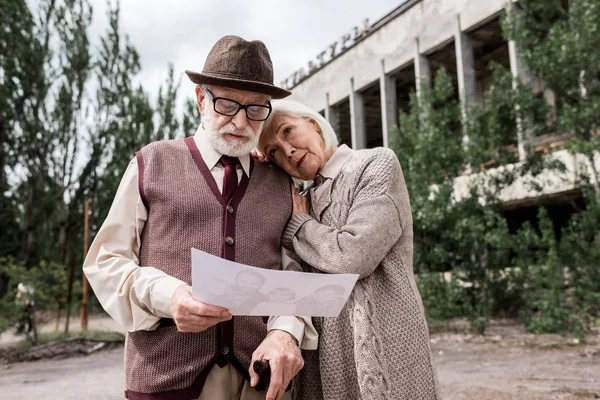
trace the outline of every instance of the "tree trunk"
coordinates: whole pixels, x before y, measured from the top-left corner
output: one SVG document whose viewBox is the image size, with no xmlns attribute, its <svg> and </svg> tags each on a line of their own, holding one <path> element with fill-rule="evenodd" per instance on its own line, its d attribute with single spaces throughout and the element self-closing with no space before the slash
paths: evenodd
<svg viewBox="0 0 600 400">
<path fill-rule="evenodd" d="M 34 240 L 32 226 L 33 213 L 35 194 L 35 181 L 33 178 L 29 178 L 27 186 L 27 200 L 26 202 L 24 219 L 23 230 L 24 235 L 21 250 L 21 255 L 20 259 L 26 264 L 30 256 L 33 245 Z"/>
<path fill-rule="evenodd" d="M 0 123 L 0 196 L 2 196 L 2 200 L 0 202 L 0 221 L 3 221 L 4 213 L 4 201 L 3 194 L 6 187 L 5 184 L 6 179 L 5 174 L 5 167 L 6 161 L 4 147 L 4 143 L 6 139 L 6 135 L 5 128 L 6 130 L 4 123 Z"/>
<path fill-rule="evenodd" d="M 70 320 L 72 301 L 72 290 L 74 278 L 75 267 L 75 263 L 76 255 L 75 257 L 76 242 L 77 234 L 72 235 L 70 254 L 70 268 L 68 286 L 68 293 L 66 303 L 66 312 L 65 333 L 68 333 Z M 72 230 L 76 232 L 76 229 Z"/>
</svg>

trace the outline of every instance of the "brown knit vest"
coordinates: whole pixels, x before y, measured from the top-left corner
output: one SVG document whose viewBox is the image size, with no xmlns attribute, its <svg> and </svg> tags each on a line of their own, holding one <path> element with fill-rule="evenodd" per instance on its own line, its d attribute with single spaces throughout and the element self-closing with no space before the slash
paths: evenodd
<svg viewBox="0 0 600 400">
<path fill-rule="evenodd" d="M 137 153 L 141 197 L 148 211 L 148 218 L 141 237 L 140 265 L 154 267 L 191 285 L 191 261 L 190 248 L 194 248 L 248 265 L 271 269 L 279 269 L 281 264 L 281 235 L 291 213 L 291 199 L 289 178 L 278 169 L 252 162 L 250 178 L 244 176 L 229 204 L 225 204 L 212 175 L 203 160 L 192 138 L 152 143 Z M 235 317 L 231 320 L 200 333 L 180 333 L 173 324 L 163 324 L 154 331 L 138 331 L 129 333 L 126 342 L 126 394 L 129 399 L 194 399 L 199 396 L 209 371 L 214 364 L 224 365 L 230 363 L 247 377 L 252 354 L 267 334 L 266 324 L 262 317 Z"/>
</svg>

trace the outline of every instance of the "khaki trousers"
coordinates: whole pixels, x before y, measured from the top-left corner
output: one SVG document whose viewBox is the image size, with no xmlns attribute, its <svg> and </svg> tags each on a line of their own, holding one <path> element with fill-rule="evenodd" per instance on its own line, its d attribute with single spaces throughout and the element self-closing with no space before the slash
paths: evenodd
<svg viewBox="0 0 600 400">
<path fill-rule="evenodd" d="M 260 392 L 251 387 L 249 382 L 231 365 L 227 365 L 222 368 L 215 364 L 208 375 L 201 394 L 198 400 L 264 400 L 266 396 L 266 392 Z M 291 400 L 291 393 L 287 391 L 284 396 L 284 400 Z"/>
</svg>

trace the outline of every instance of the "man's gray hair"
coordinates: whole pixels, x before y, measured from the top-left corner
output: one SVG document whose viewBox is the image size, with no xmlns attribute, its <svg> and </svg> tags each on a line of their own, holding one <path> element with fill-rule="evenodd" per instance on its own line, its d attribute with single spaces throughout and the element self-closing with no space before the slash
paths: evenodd
<svg viewBox="0 0 600 400">
<path fill-rule="evenodd" d="M 338 147 L 338 138 L 330 123 L 319 113 L 301 103 L 288 100 L 277 100 L 272 102 L 272 112 L 265 124 L 262 131 L 263 132 L 275 127 L 271 126 L 276 117 L 280 115 L 284 115 L 295 118 L 311 119 L 315 120 L 319 128 L 320 133 L 325 143 L 325 150 Z M 259 149 L 262 151 L 265 149 Z"/>
</svg>

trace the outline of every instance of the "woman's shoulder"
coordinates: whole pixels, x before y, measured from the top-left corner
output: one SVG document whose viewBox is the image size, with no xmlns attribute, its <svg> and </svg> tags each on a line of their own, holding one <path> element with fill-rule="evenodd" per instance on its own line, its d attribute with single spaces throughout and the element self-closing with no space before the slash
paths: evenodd
<svg viewBox="0 0 600 400">
<path fill-rule="evenodd" d="M 352 158 L 348 161 L 342 170 L 338 182 L 341 186 L 348 187 L 353 193 L 367 193 L 371 195 L 379 195 L 391 191 L 396 191 L 399 186 L 398 183 L 403 182 L 403 174 L 396 154 L 389 148 L 377 147 L 379 148 L 365 149 L 354 151 Z"/>
<path fill-rule="evenodd" d="M 349 162 L 349 167 L 354 170 L 359 170 L 364 173 L 377 175 L 382 174 L 386 175 L 391 172 L 394 173 L 400 171 L 400 165 L 397 156 L 392 149 L 381 147 L 354 151 L 351 164 Z"/>
</svg>

